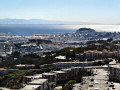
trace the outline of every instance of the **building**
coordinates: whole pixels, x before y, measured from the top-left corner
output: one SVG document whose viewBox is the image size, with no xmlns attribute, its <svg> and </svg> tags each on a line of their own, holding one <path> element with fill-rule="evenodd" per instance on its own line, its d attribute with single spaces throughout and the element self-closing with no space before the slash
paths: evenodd
<svg viewBox="0 0 120 90">
<path fill-rule="evenodd" d="M 61 70 L 67 73 L 66 78 L 67 81 L 69 78 L 69 80 L 74 78 L 74 71 L 70 68 L 66 68 L 68 69 L 63 69 Z"/>
<path fill-rule="evenodd" d="M 57 80 L 57 73 L 49 72 L 47 73 L 42 73 L 42 78 L 48 79 L 49 82 L 56 82 Z"/>
<path fill-rule="evenodd" d="M 57 59 L 66 59 L 66 56 L 56 56 L 58 57 L 54 57 Z"/>
<path fill-rule="evenodd" d="M 38 80 L 33 80 L 33 81 L 28 83 L 28 85 L 40 85 L 40 89 L 38 90 L 47 90 L 48 88 L 48 79 L 36 79 Z"/>
<path fill-rule="evenodd" d="M 120 64 L 116 64 L 118 65 L 110 65 L 109 68 L 110 73 L 109 76 L 110 80 L 115 80 L 120 81 Z"/>
<path fill-rule="evenodd" d="M 93 74 L 93 76 L 90 76 L 82 77 L 81 83 L 78 83 L 73 85 L 73 89 L 71 90 L 112 90 L 111 87 L 108 86 L 111 85 L 108 81 L 108 78 L 107 73 L 108 75 L 107 71 L 106 71 L 103 69 L 93 69 L 91 70 Z"/>
<path fill-rule="evenodd" d="M 103 64 L 106 62 L 103 60 L 99 60 L 97 61 L 92 61 L 78 62 L 61 62 L 53 63 L 53 66 L 56 67 L 73 67 L 86 66 L 93 66 L 98 64 L 99 66 L 100 63 Z"/>
<path fill-rule="evenodd" d="M 80 57 L 91 58 L 109 58 L 118 57 L 120 55 L 120 51 L 119 50 L 115 51 L 112 51 L 104 49 L 103 51 L 93 50 L 95 51 L 90 50 L 86 51 L 82 54 L 79 55 L 79 57 L 82 56 Z"/>
<path fill-rule="evenodd" d="M 42 90 L 41 87 L 41 85 L 27 85 L 23 88 L 19 90 Z"/>
<path fill-rule="evenodd" d="M 78 76 L 79 71 L 83 69 L 83 67 L 71 67 L 71 69 L 76 77 L 77 74 Z"/>
<path fill-rule="evenodd" d="M 0 75 L 5 75 L 9 73 L 17 71 L 19 69 L 10 69 L 0 68 Z"/>
<path fill-rule="evenodd" d="M 23 69 L 30 69 L 35 67 L 35 65 L 31 64 L 32 65 L 24 64 L 18 64 L 20 65 L 15 65 L 16 68 Z"/>
<path fill-rule="evenodd" d="M 67 79 L 68 77 L 68 73 L 64 71 L 60 70 L 62 71 L 54 71 L 52 72 L 57 74 L 57 81 L 62 81 Z"/>
<path fill-rule="evenodd" d="M 24 83 L 27 83 L 37 79 L 41 79 L 42 78 L 42 74 L 36 74 L 32 76 L 24 76 Z"/>
<path fill-rule="evenodd" d="M 62 86 L 58 86 L 53 89 L 55 90 L 62 90 Z"/>
</svg>

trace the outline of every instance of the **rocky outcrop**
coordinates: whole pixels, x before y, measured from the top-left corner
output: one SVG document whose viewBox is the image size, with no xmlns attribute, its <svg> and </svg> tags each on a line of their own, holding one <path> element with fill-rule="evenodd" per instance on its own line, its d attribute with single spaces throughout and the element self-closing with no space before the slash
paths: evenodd
<svg viewBox="0 0 120 90">
<path fill-rule="evenodd" d="M 75 33 L 95 33 L 96 31 L 94 29 L 88 28 L 82 28 L 78 29 Z"/>
</svg>

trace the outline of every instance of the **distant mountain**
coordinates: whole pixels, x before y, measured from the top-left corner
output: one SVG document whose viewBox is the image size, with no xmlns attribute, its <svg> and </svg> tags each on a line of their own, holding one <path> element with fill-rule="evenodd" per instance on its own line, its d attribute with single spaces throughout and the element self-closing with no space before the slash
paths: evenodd
<svg viewBox="0 0 120 90">
<path fill-rule="evenodd" d="M 88 24 L 97 24 L 99 23 L 95 23 L 81 22 L 75 22 L 61 21 L 55 21 L 49 20 L 35 19 L 0 19 L 0 24 L 85 24 L 83 25 Z"/>
<path fill-rule="evenodd" d="M 39 19 L 32 19 L 28 20 L 24 19 L 0 19 L 0 24 L 41 24 L 39 23 L 43 24 L 48 23 L 48 21 Z"/>
<path fill-rule="evenodd" d="M 94 29 L 88 28 L 82 28 L 78 29 L 75 33 L 95 33 L 96 31 Z"/>
</svg>

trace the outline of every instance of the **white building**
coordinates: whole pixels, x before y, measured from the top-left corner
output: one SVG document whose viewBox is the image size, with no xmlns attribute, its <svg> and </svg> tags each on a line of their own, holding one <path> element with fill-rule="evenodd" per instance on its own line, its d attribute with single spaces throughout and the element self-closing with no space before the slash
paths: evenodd
<svg viewBox="0 0 120 90">
<path fill-rule="evenodd" d="M 19 90 L 42 90 L 41 87 L 41 85 L 27 85 L 23 88 Z"/>
<path fill-rule="evenodd" d="M 48 88 L 48 79 L 36 79 L 38 80 L 33 80 L 33 81 L 28 83 L 28 85 L 40 85 L 40 90 L 47 90 Z M 34 89 L 33 88 L 33 90 L 34 90 Z"/>
</svg>

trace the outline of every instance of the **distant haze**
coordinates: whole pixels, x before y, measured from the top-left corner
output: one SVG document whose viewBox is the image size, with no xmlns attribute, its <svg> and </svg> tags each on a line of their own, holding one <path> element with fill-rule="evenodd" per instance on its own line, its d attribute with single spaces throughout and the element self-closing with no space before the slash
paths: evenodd
<svg viewBox="0 0 120 90">
<path fill-rule="evenodd" d="M 99 23 L 93 23 L 87 22 L 73 21 L 75 22 L 71 21 L 61 21 L 51 20 L 37 19 L 0 19 L 0 24 L 82 24 L 80 25 L 87 24 L 101 24 Z"/>
<path fill-rule="evenodd" d="M 120 32 L 120 25 L 72 25 L 68 28 L 75 28 L 73 29 L 84 28 L 91 28 L 97 31 L 102 32 Z"/>
</svg>

